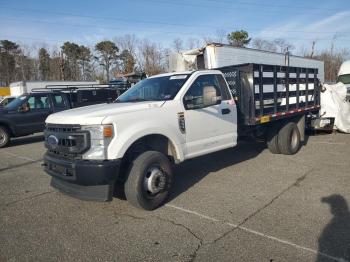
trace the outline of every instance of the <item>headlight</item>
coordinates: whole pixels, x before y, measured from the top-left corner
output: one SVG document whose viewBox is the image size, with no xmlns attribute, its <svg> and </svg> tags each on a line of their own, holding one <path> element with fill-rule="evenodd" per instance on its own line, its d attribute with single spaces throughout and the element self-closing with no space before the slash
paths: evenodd
<svg viewBox="0 0 350 262">
<path fill-rule="evenodd" d="M 113 125 L 93 125 L 89 126 L 82 126 L 80 129 L 85 130 L 90 132 L 91 146 L 89 150 L 85 153 L 82 155 L 83 159 L 108 159 L 108 152 L 107 154 L 108 147 L 110 143 L 114 136 L 114 130 Z"/>
</svg>

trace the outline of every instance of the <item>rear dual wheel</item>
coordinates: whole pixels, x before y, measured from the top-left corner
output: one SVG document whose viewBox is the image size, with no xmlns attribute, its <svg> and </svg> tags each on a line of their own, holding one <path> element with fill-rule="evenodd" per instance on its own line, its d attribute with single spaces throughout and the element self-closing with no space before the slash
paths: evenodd
<svg viewBox="0 0 350 262">
<path fill-rule="evenodd" d="M 297 126 L 294 122 L 289 122 L 282 126 L 281 128 L 277 125 L 272 127 L 269 131 L 267 139 L 267 145 L 271 153 L 275 154 L 279 154 L 279 153 L 287 155 L 291 155 L 295 154 L 299 151 L 301 144 L 300 138 L 300 134 L 299 130 Z"/>
<path fill-rule="evenodd" d="M 299 150 L 301 145 L 300 137 L 300 133 L 298 128 L 296 124 L 294 122 L 290 122 L 283 126 L 280 130 L 278 136 L 278 145 L 280 152 L 281 153 L 287 155 L 292 155 L 296 154 Z"/>
<path fill-rule="evenodd" d="M 278 144 L 278 135 L 280 128 L 280 126 L 278 125 L 273 125 L 269 130 L 267 136 L 267 146 L 271 153 L 276 154 L 277 154 L 281 153 Z"/>
</svg>

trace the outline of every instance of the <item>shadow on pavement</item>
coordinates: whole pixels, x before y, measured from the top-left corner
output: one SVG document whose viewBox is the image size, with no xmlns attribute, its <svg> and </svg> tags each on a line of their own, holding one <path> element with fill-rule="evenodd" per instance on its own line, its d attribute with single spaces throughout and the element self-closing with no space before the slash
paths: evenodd
<svg viewBox="0 0 350 262">
<path fill-rule="evenodd" d="M 3 168 L 0 168 L 0 172 L 12 169 L 21 167 L 33 164 L 33 163 L 37 163 L 42 161 L 44 159 L 38 159 L 38 160 L 27 162 L 20 164 L 15 165 L 11 165 L 7 167 Z"/>
<path fill-rule="evenodd" d="M 338 258 L 338 261 L 350 261 L 350 214 L 348 204 L 344 197 L 340 195 L 335 194 L 330 196 L 322 198 L 320 202 L 329 204 L 331 213 L 332 213 L 333 217 L 323 230 L 319 238 L 319 252 L 323 253 L 335 258 Z M 321 254 L 317 258 L 316 262 L 335 261 L 329 258 L 328 258 Z"/>
<path fill-rule="evenodd" d="M 266 147 L 266 143 L 250 142 L 243 141 L 236 147 L 217 152 L 190 160 L 188 160 L 176 167 L 174 171 L 174 183 L 172 191 L 168 199 L 169 202 L 174 199 L 197 183 L 211 172 L 215 172 L 222 169 L 247 160 L 254 158 L 262 152 Z"/>
</svg>

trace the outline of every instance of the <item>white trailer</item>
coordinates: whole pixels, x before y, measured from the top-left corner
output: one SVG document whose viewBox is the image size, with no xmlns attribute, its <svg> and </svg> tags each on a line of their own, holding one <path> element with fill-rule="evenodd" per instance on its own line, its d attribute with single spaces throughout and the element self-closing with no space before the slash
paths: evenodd
<svg viewBox="0 0 350 262">
<path fill-rule="evenodd" d="M 175 72 L 188 70 L 207 69 L 213 69 L 228 66 L 248 63 L 265 64 L 271 64 L 284 66 L 287 65 L 295 67 L 316 68 L 318 69 L 318 77 L 322 84 L 324 81 L 324 62 L 319 60 L 306 58 L 294 55 L 286 56 L 286 54 L 266 51 L 248 48 L 240 48 L 222 44 L 212 43 L 204 46 L 204 47 L 196 49 L 184 51 L 179 53 L 174 53 L 169 56 L 169 72 Z"/>
<path fill-rule="evenodd" d="M 56 86 L 63 85 L 67 86 L 84 85 L 95 85 L 99 84 L 99 81 L 26 81 L 18 81 L 20 82 L 15 82 L 10 84 L 10 90 L 11 96 L 19 96 L 25 93 L 30 93 L 32 89 L 37 88 L 44 88 L 47 86 Z"/>
</svg>

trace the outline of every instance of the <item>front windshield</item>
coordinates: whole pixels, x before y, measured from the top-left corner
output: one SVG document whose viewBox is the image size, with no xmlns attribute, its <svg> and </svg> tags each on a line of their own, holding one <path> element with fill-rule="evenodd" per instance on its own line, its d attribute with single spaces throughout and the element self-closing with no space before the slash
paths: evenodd
<svg viewBox="0 0 350 262">
<path fill-rule="evenodd" d="M 336 82 L 342 82 L 344 84 L 350 84 L 350 74 L 343 74 L 345 75 L 341 75 L 338 77 L 338 81 Z"/>
<path fill-rule="evenodd" d="M 2 101 L 1 99 L 0 106 L 1 107 L 3 107 L 7 105 L 15 99 L 16 98 L 11 97 L 8 97 L 4 98 Z"/>
<path fill-rule="evenodd" d="M 4 108 L 10 110 L 17 110 L 23 103 L 23 102 L 26 98 L 26 96 L 21 96 L 17 98 L 12 101 L 5 106 Z"/>
<path fill-rule="evenodd" d="M 187 80 L 190 75 L 188 74 L 183 74 L 181 75 L 177 75 L 158 77 L 145 79 L 141 81 L 135 85 L 117 99 L 116 102 L 127 102 L 150 101 L 157 101 L 172 100 Z"/>
</svg>

